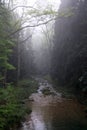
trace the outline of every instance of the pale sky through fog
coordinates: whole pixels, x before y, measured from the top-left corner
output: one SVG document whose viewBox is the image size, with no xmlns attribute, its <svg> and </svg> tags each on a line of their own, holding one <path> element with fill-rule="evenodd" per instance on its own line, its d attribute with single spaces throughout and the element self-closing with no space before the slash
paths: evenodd
<svg viewBox="0 0 87 130">
<path fill-rule="evenodd" d="M 15 0 L 14 4 L 14 8 L 16 6 L 23 6 L 21 5 L 26 6 L 32 6 L 34 8 L 41 10 L 45 9 L 48 5 L 53 7 L 51 8 L 56 11 L 58 11 L 61 1 L 60 3 L 61 0 Z M 32 39 L 33 42 L 37 41 L 38 38 L 39 40 L 37 47 L 40 43 L 42 38 L 41 27 L 42 26 L 39 26 L 34 29 L 34 33 Z M 24 9 L 20 7 L 16 10 L 17 12 L 21 17 L 22 13 L 23 10 L 21 9 Z M 27 22 L 26 21 L 25 25 L 27 24 L 31 24 Z M 26 13 L 27 9 L 27 8 L 24 8 Z M 32 25 L 32 22 L 31 23 Z M 43 26 L 44 28 L 44 25 Z M 35 44 L 36 46 L 36 43 Z"/>
<path fill-rule="evenodd" d="M 58 5 L 60 5 L 60 0 L 15 0 L 15 4 L 21 5 L 25 3 L 26 4 L 32 6 L 36 3 L 37 4 L 38 3 L 42 5 L 42 6 L 48 4 L 49 3 L 53 5 L 54 6 L 56 7 L 54 8 L 58 8 Z"/>
<path fill-rule="evenodd" d="M 51 7 L 55 10 L 58 10 L 60 3 L 61 0 L 15 0 L 14 3 L 15 7 L 17 4 L 17 6 L 21 5 L 25 5 L 30 6 L 37 7 L 37 6 L 41 8 L 45 8 L 48 4 L 51 5 L 53 6 Z M 21 8 L 18 8 L 18 13 L 21 14 L 22 10 Z"/>
</svg>

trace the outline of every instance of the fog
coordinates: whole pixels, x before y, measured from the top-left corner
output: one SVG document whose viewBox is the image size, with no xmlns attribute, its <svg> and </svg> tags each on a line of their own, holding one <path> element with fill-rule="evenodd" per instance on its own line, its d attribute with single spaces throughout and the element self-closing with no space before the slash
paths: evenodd
<svg viewBox="0 0 87 130">
<path fill-rule="evenodd" d="M 87 130 L 87 0 L 60 0 L 41 0 L 0 0 L 0 130 Z"/>
<path fill-rule="evenodd" d="M 34 60 L 34 64 L 35 68 L 38 73 L 43 73 L 45 74 L 50 72 L 50 71 L 51 53 L 53 44 L 54 26 L 56 14 L 57 13 L 61 2 L 59 1 L 61 0 L 47 0 L 43 1 L 41 0 L 37 0 L 27 1 L 29 0 L 21 1 L 16 0 L 14 3 L 12 8 L 19 7 L 14 11 L 18 13 L 20 18 L 21 18 L 22 22 L 22 27 L 27 26 L 35 26 L 37 27 L 27 28 L 23 29 L 22 31 L 23 35 L 24 35 L 22 39 L 26 39 L 28 36 L 29 35 L 31 36 L 30 40 L 27 41 L 31 41 L 33 53 Z M 45 10 L 49 11 L 47 15 L 43 15 Z M 46 22 L 50 20 L 51 18 L 52 20 L 46 24 L 44 24 Z M 39 14 L 40 13 L 41 13 L 39 17 L 38 18 L 37 10 Z M 49 12 L 54 11 L 56 13 L 54 14 Z M 41 26 L 36 26 L 39 24 L 43 24 Z M 27 42 L 27 46 L 29 46 L 28 43 L 30 44 L 30 42 Z M 32 11 L 36 13 L 34 14 L 31 13 Z M 25 6 L 26 7 L 21 7 L 21 6 Z M 30 8 L 28 8 L 29 5 Z M 27 8 L 26 6 L 27 5 Z M 35 15 L 37 16 L 34 16 Z"/>
</svg>

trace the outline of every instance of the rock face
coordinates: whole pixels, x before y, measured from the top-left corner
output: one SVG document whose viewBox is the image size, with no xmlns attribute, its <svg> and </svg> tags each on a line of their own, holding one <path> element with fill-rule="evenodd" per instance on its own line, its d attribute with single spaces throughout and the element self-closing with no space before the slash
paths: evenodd
<svg viewBox="0 0 87 130">
<path fill-rule="evenodd" d="M 54 80 L 55 79 L 61 86 L 65 86 L 70 83 L 75 84 L 77 83 L 80 76 L 83 71 L 85 66 L 87 66 L 87 23 L 84 21 L 87 21 L 87 0 L 62 0 L 59 11 L 62 16 L 57 18 L 55 24 L 54 44 L 54 46 L 52 56 L 52 69 L 51 74 Z M 75 86 L 74 84 L 73 86 Z"/>
</svg>

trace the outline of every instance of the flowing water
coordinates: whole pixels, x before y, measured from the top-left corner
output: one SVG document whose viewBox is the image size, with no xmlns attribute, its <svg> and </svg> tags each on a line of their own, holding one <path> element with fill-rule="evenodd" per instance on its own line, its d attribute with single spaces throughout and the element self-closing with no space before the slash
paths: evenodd
<svg viewBox="0 0 87 130">
<path fill-rule="evenodd" d="M 87 130 L 87 120 L 86 113 L 84 111 L 85 107 L 76 101 L 78 100 L 72 99 L 66 99 L 62 98 L 61 94 L 56 92 L 48 82 L 44 80 L 40 79 L 38 79 L 39 83 L 39 90 L 38 88 L 37 93 L 32 94 L 29 98 L 29 100 L 31 101 L 27 102 L 27 105 L 31 106 L 32 112 L 27 118 L 25 122 L 22 123 L 22 128 L 21 126 L 20 130 Z M 49 88 L 50 90 L 53 94 L 47 95 L 43 95 L 42 90 L 45 88 Z"/>
</svg>

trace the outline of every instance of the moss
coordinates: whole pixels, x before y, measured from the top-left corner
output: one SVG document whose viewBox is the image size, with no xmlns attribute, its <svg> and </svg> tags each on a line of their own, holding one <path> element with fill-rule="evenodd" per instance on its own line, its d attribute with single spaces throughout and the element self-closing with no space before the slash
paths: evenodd
<svg viewBox="0 0 87 130">
<path fill-rule="evenodd" d="M 42 90 L 42 93 L 45 95 L 53 95 L 54 93 L 49 90 L 51 89 L 48 88 L 46 88 Z"/>
</svg>

